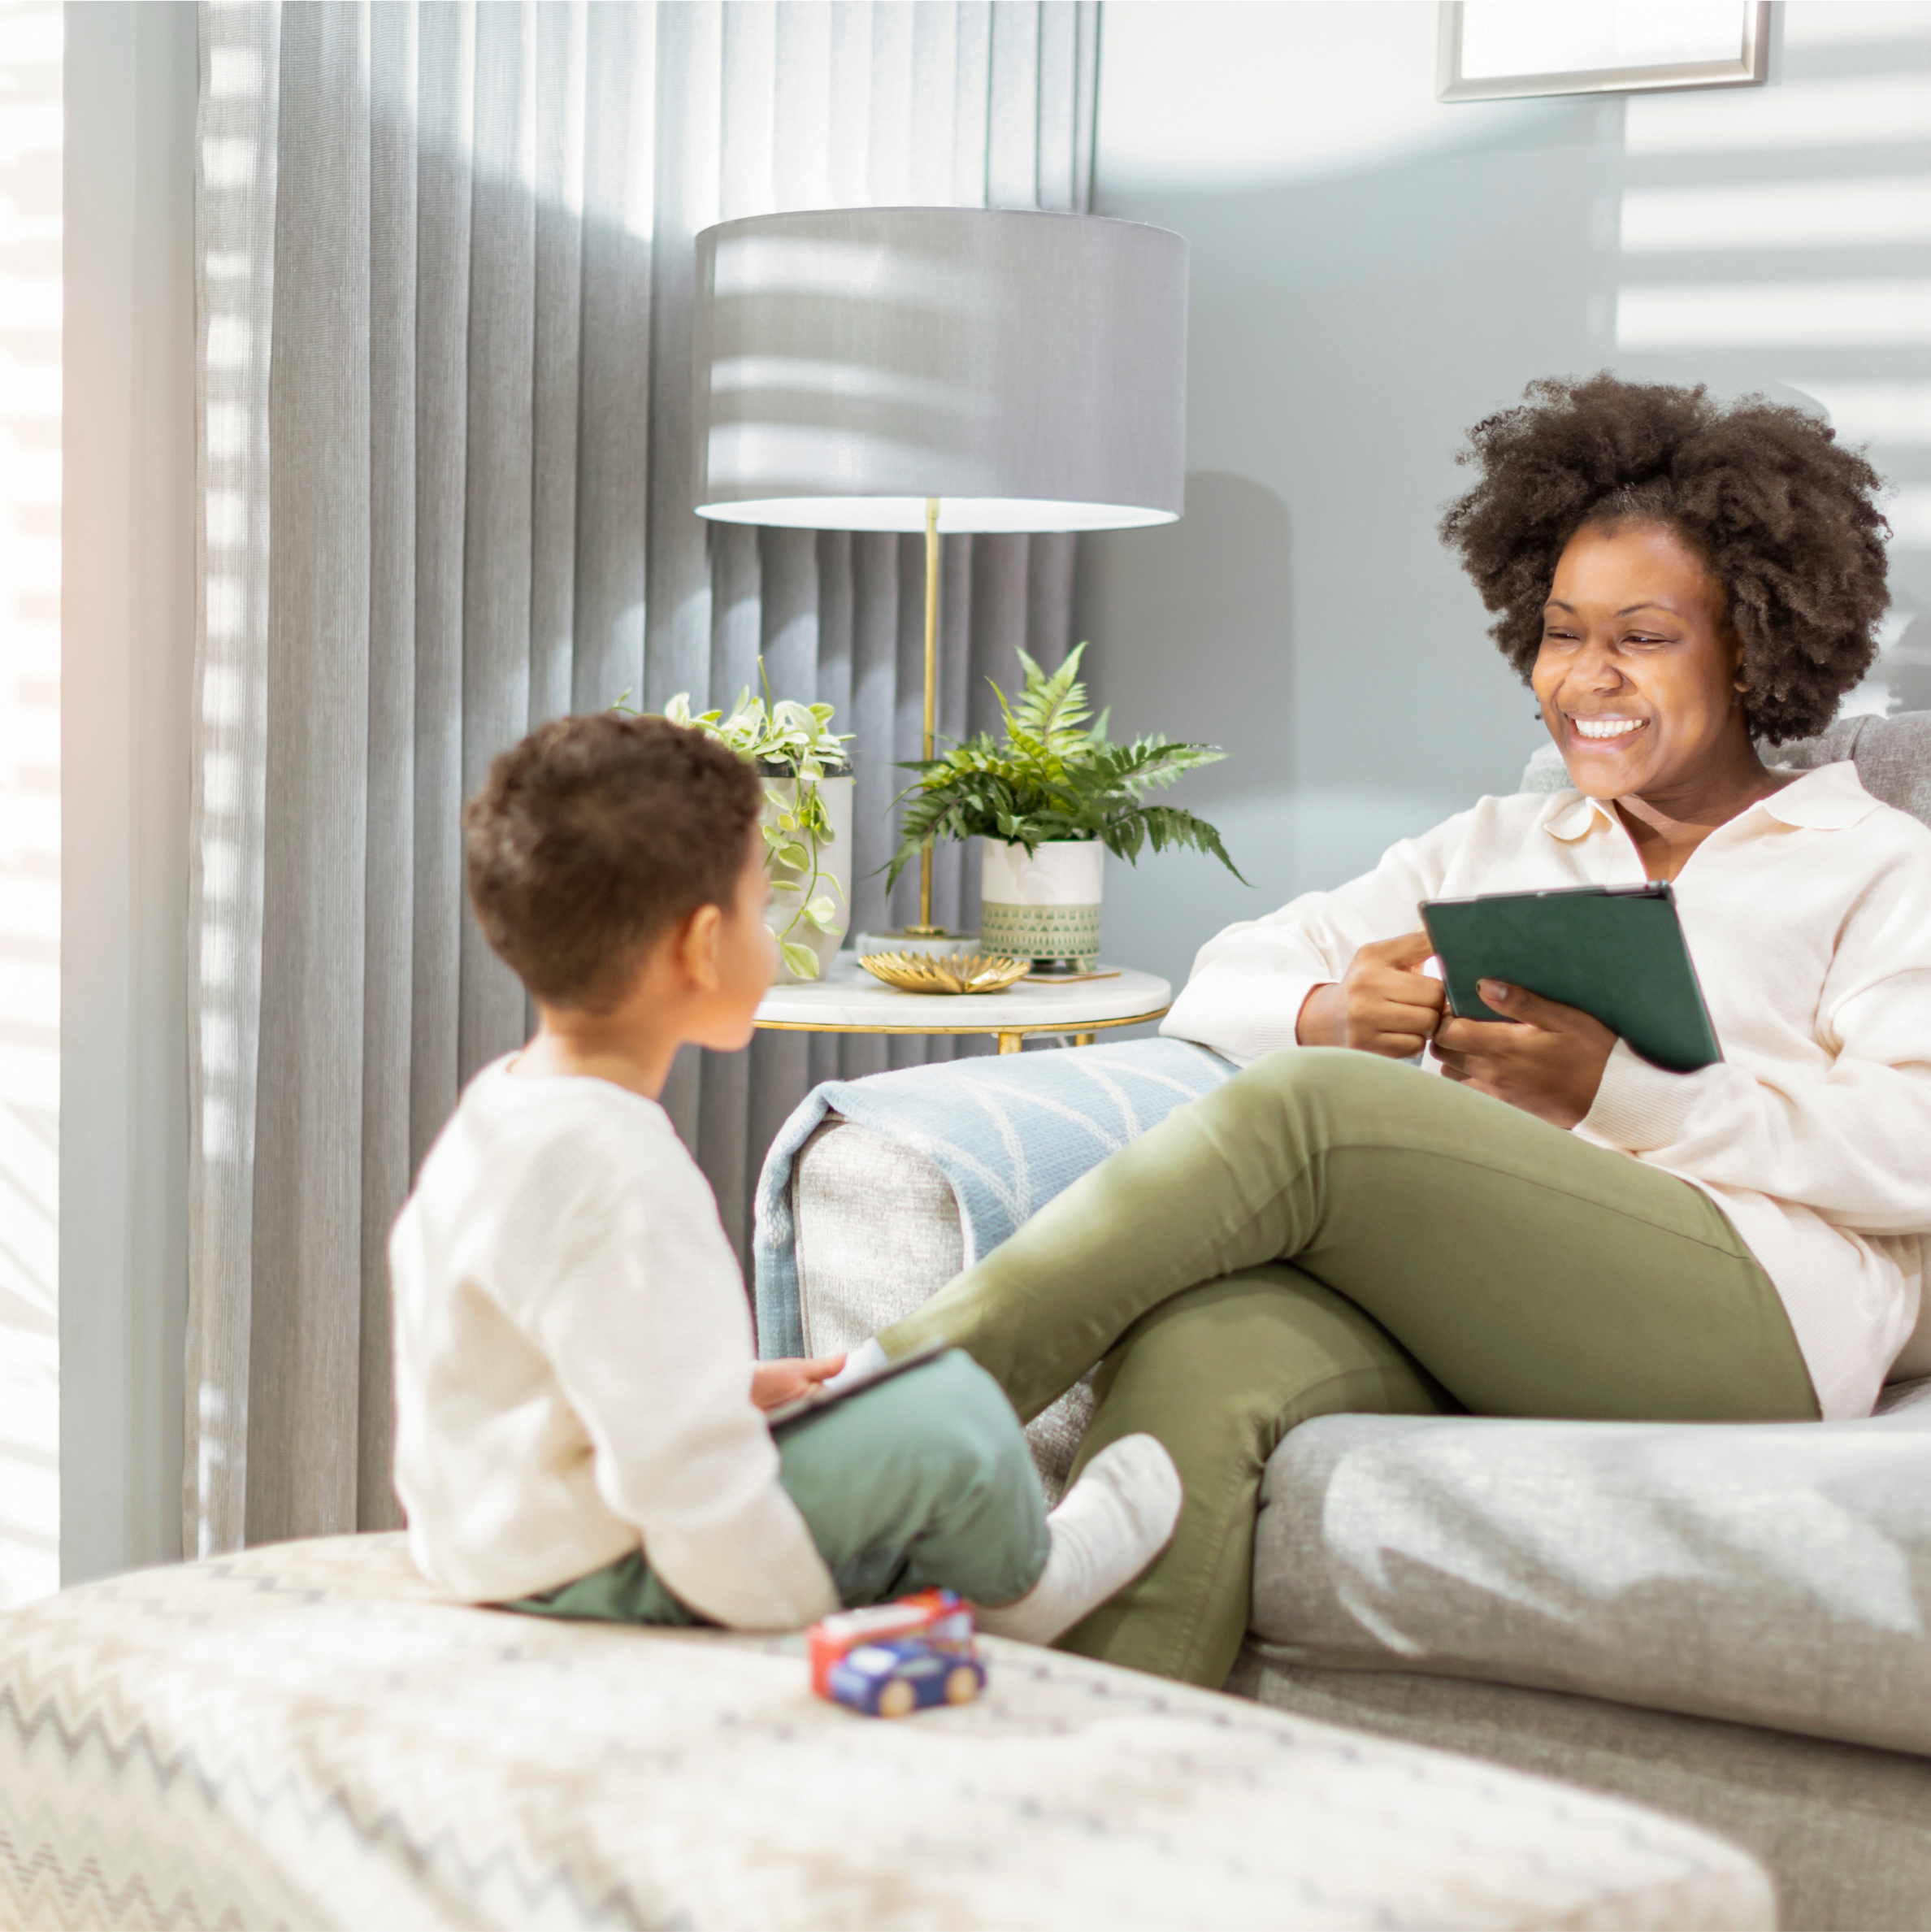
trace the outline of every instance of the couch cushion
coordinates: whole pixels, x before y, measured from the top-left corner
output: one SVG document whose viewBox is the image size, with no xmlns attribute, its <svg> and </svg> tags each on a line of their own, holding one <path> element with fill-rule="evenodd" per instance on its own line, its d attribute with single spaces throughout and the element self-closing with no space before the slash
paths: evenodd
<svg viewBox="0 0 1931 1932">
<path fill-rule="evenodd" d="M 1254 1629 L 1294 1663 L 1429 1671 L 1566 1691 L 1898 1749 L 1931 1753 L 1931 1383 L 1892 1391 L 1885 1412 L 1865 1422 L 1789 1426 L 1631 1425 L 1446 1418 L 1333 1417 L 1293 1431 L 1267 1468 L 1256 1548 Z"/>
<path fill-rule="evenodd" d="M 1851 758 L 1870 795 L 1931 825 L 1931 712 L 1913 712 L 1890 718 L 1861 716 L 1838 719 L 1816 737 L 1761 749 L 1767 763 L 1804 770 Z M 1530 792 L 1551 792 L 1566 788 L 1569 778 L 1557 748 L 1551 743 L 1538 749 L 1528 762 L 1519 790 Z"/>
<path fill-rule="evenodd" d="M 1924 1932 L 1931 1891 L 1931 1758 L 1548 1691 L 1400 1671 L 1322 1670 L 1281 1667 L 1272 1647 L 1250 1642 L 1226 1689 L 1316 1719 L 1445 1747 L 1636 1800 L 1695 1822 L 1755 1853 L 1768 1867 L 1777 1887 L 1780 1925 L 1807 1932 Z"/>
</svg>

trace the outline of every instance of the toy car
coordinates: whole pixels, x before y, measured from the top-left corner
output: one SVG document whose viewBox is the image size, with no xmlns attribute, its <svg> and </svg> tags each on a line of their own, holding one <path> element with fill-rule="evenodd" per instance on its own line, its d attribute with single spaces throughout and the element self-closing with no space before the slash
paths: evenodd
<svg viewBox="0 0 1931 1932">
<path fill-rule="evenodd" d="M 836 1663 L 860 1645 L 916 1639 L 932 1645 L 970 1650 L 975 1630 L 971 1606 L 951 1591 L 930 1590 L 887 1604 L 839 1613 L 811 1626 L 807 1634 L 813 1690 L 820 1696 L 831 1697 L 829 1675 Z"/>
<path fill-rule="evenodd" d="M 936 1646 L 915 1639 L 861 1645 L 836 1663 L 830 1673 L 831 1699 L 868 1715 L 892 1718 L 901 1717 L 917 1709 L 944 1704 L 962 1704 L 975 1700 L 987 1680 L 984 1667 L 970 1649 Z"/>
</svg>

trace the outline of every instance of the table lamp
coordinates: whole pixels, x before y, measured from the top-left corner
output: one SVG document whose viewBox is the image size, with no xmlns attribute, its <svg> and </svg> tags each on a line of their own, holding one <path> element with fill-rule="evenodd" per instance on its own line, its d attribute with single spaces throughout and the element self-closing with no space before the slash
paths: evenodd
<svg viewBox="0 0 1931 1932">
<path fill-rule="evenodd" d="M 1133 528 L 1172 522 L 1182 514 L 1184 465 L 1187 243 L 1177 234 L 1142 224 L 1083 215 L 904 206 L 788 212 L 723 222 L 697 235 L 695 335 L 696 513 L 710 519 L 787 528 L 925 533 L 923 757 L 935 756 L 939 536 L 951 532 L 1044 532 Z M 918 925 L 877 940 L 903 949 L 944 949 L 961 939 L 932 923 L 931 839 L 922 853 Z"/>
</svg>

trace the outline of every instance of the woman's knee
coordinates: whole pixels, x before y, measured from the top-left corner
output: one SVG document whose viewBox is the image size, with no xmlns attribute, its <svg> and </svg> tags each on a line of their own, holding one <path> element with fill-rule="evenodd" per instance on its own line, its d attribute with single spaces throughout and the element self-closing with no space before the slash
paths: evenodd
<svg viewBox="0 0 1931 1932">
<path fill-rule="evenodd" d="M 1352 1137 L 1413 1106 L 1417 1098 L 1417 1068 L 1365 1052 L 1333 1048 L 1291 1048 L 1266 1055 L 1208 1097 L 1226 1096 L 1226 1105 L 1236 1112 L 1258 1110 L 1274 1118 L 1285 1115 L 1302 1139 L 1316 1144 Z"/>
<path fill-rule="evenodd" d="M 1343 1048 L 1295 1047 L 1267 1053 L 1236 1079 L 1261 1082 L 1274 1092 L 1345 1104 L 1357 1104 L 1366 1096 L 1378 1104 L 1391 1093 L 1399 1094 L 1418 1071 L 1413 1066 L 1368 1052 Z"/>
</svg>

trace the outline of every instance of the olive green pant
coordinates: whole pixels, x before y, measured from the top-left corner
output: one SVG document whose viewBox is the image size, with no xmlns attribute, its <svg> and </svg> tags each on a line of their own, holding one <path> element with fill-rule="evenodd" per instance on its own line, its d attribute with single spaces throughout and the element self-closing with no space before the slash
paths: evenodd
<svg viewBox="0 0 1931 1932">
<path fill-rule="evenodd" d="M 1819 1413 L 1810 1381 L 1775 1287 L 1718 1208 L 1690 1184 L 1421 1070 L 1347 1050 L 1295 1048 L 1273 1055 L 1169 1118 L 1068 1187 L 987 1257 L 879 1339 L 889 1355 L 939 1335 L 972 1354 L 1030 1421 L 1097 1361 L 1096 1406 L 1074 1473 L 1107 1444 L 1141 1431 L 1161 1440 L 1180 1469 L 1187 1497 L 1173 1543 L 1136 1583 L 1069 1632 L 1063 1647 L 1161 1674 L 1217 1686 L 1232 1665 L 1248 1623 L 1254 1521 L 1261 1470 L 1287 1431 L 1312 1416 L 1347 1411 L 1717 1421 L 1814 1419 Z"/>
<path fill-rule="evenodd" d="M 1043 1501 L 1025 1437 L 1009 1402 L 993 1379 L 963 1354 L 954 1352 L 779 1428 L 779 1481 L 804 1517 L 845 1606 L 869 1604 L 928 1587 L 951 1588 L 978 1604 L 1005 1604 L 1029 1591 L 1042 1573 L 1049 1547 Z M 706 1622 L 671 1591 L 639 1550 L 592 1574 L 503 1608 L 572 1619 L 679 1626 Z"/>
</svg>

